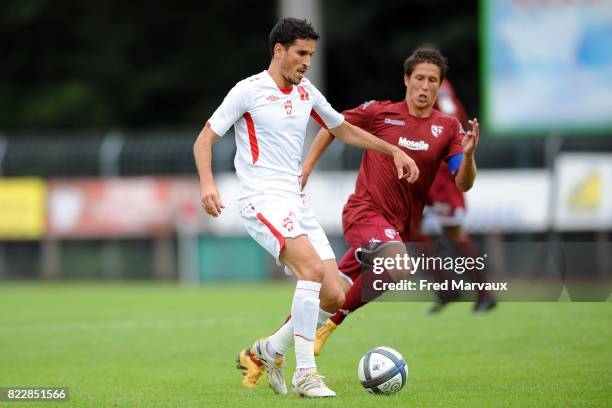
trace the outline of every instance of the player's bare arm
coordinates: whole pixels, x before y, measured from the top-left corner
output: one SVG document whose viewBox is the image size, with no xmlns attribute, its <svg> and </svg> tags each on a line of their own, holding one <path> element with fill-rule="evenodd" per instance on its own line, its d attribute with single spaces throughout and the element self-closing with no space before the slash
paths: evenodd
<svg viewBox="0 0 612 408">
<path fill-rule="evenodd" d="M 214 217 L 218 217 L 224 207 L 219 193 L 216 187 L 212 171 L 212 146 L 220 137 L 213 132 L 209 126 L 205 126 L 200 133 L 194 145 L 194 156 L 200 180 L 201 194 L 201 205 L 206 213 Z"/>
<path fill-rule="evenodd" d="M 358 147 L 376 151 L 387 154 L 393 157 L 398 174 L 398 178 L 405 178 L 408 182 L 413 183 L 418 179 L 419 174 L 419 170 L 413 159 L 411 158 L 398 147 L 392 145 L 364 130 L 358 127 L 352 125 L 345 120 L 340 126 L 329 130 L 334 136 L 346 143 Z"/>
<path fill-rule="evenodd" d="M 330 132 L 323 128 L 318 133 L 310 148 L 310 149 L 302 167 L 301 189 L 303 190 L 307 183 L 309 176 L 320 158 L 327 149 L 334 141 L 334 136 Z"/>
<path fill-rule="evenodd" d="M 457 186 L 461 191 L 466 192 L 471 188 L 476 177 L 477 171 L 475 159 L 475 152 L 477 147 L 479 136 L 479 125 L 478 120 L 475 118 L 467 122 L 472 126 L 472 129 L 467 131 L 462 141 L 463 151 L 463 158 L 459 169 L 455 178 L 455 182 Z"/>
</svg>

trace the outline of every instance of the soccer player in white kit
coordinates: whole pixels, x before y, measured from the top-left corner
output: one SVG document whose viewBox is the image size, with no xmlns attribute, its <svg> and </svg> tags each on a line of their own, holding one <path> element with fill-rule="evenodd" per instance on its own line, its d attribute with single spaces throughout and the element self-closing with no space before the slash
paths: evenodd
<svg viewBox="0 0 612 408">
<path fill-rule="evenodd" d="M 292 392 L 309 397 L 332 397 L 336 394 L 327 387 L 316 369 L 313 351 L 313 341 L 318 324 L 323 324 L 345 302 L 334 254 L 324 232 L 318 223 L 300 188 L 302 154 L 307 122 L 311 116 L 340 140 L 359 147 L 376 150 L 393 156 L 399 177 L 413 183 L 418 177 L 418 169 L 414 161 L 398 148 L 346 122 L 343 116 L 331 107 L 324 97 L 304 76 L 309 66 L 319 36 L 305 20 L 286 18 L 275 25 L 270 35 L 271 62 L 268 69 L 239 82 L 233 87 L 201 131 L 194 145 L 194 153 L 201 184 L 201 205 L 210 216 L 218 217 L 224 207 L 211 171 L 212 144 L 234 126 L 237 150 L 234 164 L 241 184 L 239 203 L 240 213 L 248 233 L 264 248 L 298 278 L 291 307 L 291 318 L 269 337 L 257 340 L 249 352 L 250 370 L 266 370 L 270 387 L 278 394 L 287 394 L 284 376 L 284 355 L 291 345 L 295 344 L 296 370 L 292 379 Z M 242 384 L 248 387 L 257 385 L 261 371 L 246 374 Z"/>
</svg>

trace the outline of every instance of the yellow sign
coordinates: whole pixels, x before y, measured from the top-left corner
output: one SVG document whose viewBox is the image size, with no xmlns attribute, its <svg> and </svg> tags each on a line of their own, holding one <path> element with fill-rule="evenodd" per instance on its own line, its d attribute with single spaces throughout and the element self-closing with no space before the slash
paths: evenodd
<svg viewBox="0 0 612 408">
<path fill-rule="evenodd" d="M 0 239 L 37 239 L 41 238 L 45 230 L 45 215 L 46 193 L 45 183 L 42 179 L 30 178 L 0 179 Z"/>
<path fill-rule="evenodd" d="M 603 175 L 599 172 L 594 172 L 590 174 L 575 187 L 568 198 L 569 208 L 576 210 L 597 210 L 601 204 L 602 200 L 602 195 L 603 185 L 602 181 Z"/>
</svg>

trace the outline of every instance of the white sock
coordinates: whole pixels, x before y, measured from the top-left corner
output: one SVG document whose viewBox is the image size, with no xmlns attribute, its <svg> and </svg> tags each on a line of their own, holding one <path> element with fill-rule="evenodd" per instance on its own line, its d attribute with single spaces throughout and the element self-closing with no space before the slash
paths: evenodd
<svg viewBox="0 0 612 408">
<path fill-rule="evenodd" d="M 296 365 L 296 369 L 312 369 L 316 368 L 314 357 L 314 340 L 319 313 L 319 295 L 321 283 L 312 281 L 299 280 L 296 285 L 296 288 L 292 304 L 291 314 L 292 318 L 295 345 Z"/>
<path fill-rule="evenodd" d="M 324 324 L 325 324 L 327 320 L 335 314 L 336 313 L 328 312 L 326 311 L 321 308 L 319 308 L 318 322 L 317 327 L 318 328 Z"/>
<path fill-rule="evenodd" d="M 292 319 L 290 319 L 285 323 L 273 334 L 269 337 L 268 342 L 268 354 L 272 355 L 276 358 L 281 358 L 294 343 L 293 326 Z"/>
<path fill-rule="evenodd" d="M 269 355 L 273 356 L 275 358 L 280 358 L 285 355 L 288 350 L 294 343 L 293 323 L 291 318 L 286 322 L 274 333 L 270 336 L 267 343 L 268 347 L 267 351 Z M 318 321 L 317 328 L 323 325 L 329 318 L 336 313 L 328 312 L 321 308 L 319 308 Z"/>
</svg>

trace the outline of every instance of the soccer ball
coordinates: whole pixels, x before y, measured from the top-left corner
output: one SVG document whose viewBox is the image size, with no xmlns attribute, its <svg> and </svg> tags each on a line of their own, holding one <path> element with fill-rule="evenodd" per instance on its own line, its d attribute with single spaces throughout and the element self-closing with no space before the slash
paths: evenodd
<svg viewBox="0 0 612 408">
<path fill-rule="evenodd" d="M 408 367 L 402 355 L 395 350 L 389 347 L 377 347 L 368 351 L 360 360 L 358 366 L 358 377 L 362 385 L 368 392 L 376 394 L 392 394 L 398 392 L 406 383 L 408 375 Z"/>
</svg>

